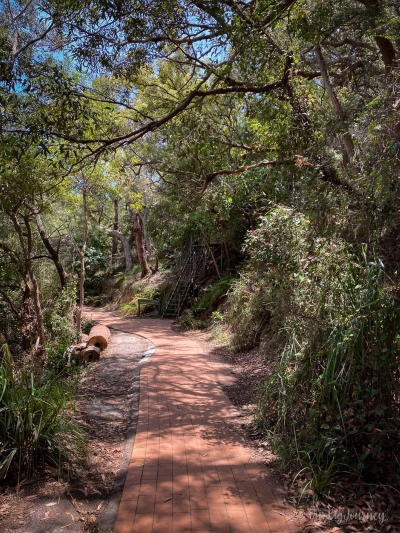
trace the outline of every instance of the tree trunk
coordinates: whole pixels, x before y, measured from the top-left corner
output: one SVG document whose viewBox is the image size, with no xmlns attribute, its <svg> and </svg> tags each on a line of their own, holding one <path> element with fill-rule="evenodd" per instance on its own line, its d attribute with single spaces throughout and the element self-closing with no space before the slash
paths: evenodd
<svg viewBox="0 0 400 533">
<path fill-rule="evenodd" d="M 131 255 L 129 242 L 127 238 L 119 231 L 115 230 L 111 230 L 106 228 L 100 227 L 103 231 L 105 231 L 108 235 L 116 238 L 122 243 L 124 251 L 125 256 L 126 266 L 125 271 L 127 272 L 132 269 L 133 264 Z"/>
<path fill-rule="evenodd" d="M 64 288 L 67 286 L 68 279 L 68 275 L 61 262 L 59 256 L 58 252 L 52 245 L 49 240 L 47 235 L 39 212 L 36 212 L 36 221 L 39 233 L 42 240 L 53 261 L 59 276 L 61 287 Z"/>
<path fill-rule="evenodd" d="M 119 202 L 117 198 L 116 197 L 113 201 L 114 209 L 114 217 L 113 230 L 118 232 L 119 228 Z M 115 235 L 113 238 L 112 247 L 112 258 L 111 262 L 113 266 L 115 263 L 115 258 L 117 254 L 118 250 L 118 239 Z"/>
<path fill-rule="evenodd" d="M 386 71 L 388 74 L 394 66 L 396 57 L 396 52 L 392 43 L 389 39 L 383 36 L 379 35 L 375 35 L 374 37 L 377 44 L 379 48 L 381 53 L 382 59 L 385 65 Z"/>
<path fill-rule="evenodd" d="M 150 271 L 149 266 L 147 261 L 146 252 L 144 241 L 144 237 L 141 223 L 139 213 L 130 208 L 131 216 L 133 220 L 133 225 L 135 236 L 138 258 L 141 270 L 141 278 L 145 277 Z"/>
<path fill-rule="evenodd" d="M 43 312 L 41 306 L 39 285 L 36 277 L 34 273 L 32 264 L 30 264 L 28 270 L 32 285 L 32 294 L 34 307 L 36 316 L 38 333 L 39 345 L 40 347 L 44 347 L 46 340 Z"/>
<path fill-rule="evenodd" d="M 27 351 L 31 349 L 32 343 L 32 323 L 33 323 L 31 310 L 32 306 L 31 290 L 28 281 L 25 276 L 24 281 L 25 287 L 22 296 L 22 301 L 18 319 L 19 329 L 21 336 L 21 340 L 22 350 Z"/>
<path fill-rule="evenodd" d="M 87 191 L 84 183 L 82 194 L 83 204 L 84 232 L 82 244 L 82 247 L 79 253 L 80 257 L 80 268 L 79 291 L 79 302 L 77 310 L 76 321 L 76 328 L 79 333 L 81 332 L 82 317 L 82 313 L 84 302 L 84 295 L 85 273 L 85 255 L 87 243 L 88 233 L 88 222 L 87 199 Z"/>
<path fill-rule="evenodd" d="M 12 221 L 20 242 L 24 257 L 25 267 L 27 276 L 26 282 L 29 288 L 32 297 L 35 314 L 39 344 L 38 348 L 43 348 L 45 344 L 46 338 L 43 313 L 41 305 L 39 286 L 34 271 L 31 258 L 32 250 L 32 236 L 30 224 L 28 216 L 22 216 L 26 230 L 26 235 L 22 230 L 21 226 L 17 217 L 16 213 L 11 213 L 10 217 Z"/>
<path fill-rule="evenodd" d="M 142 225 L 142 229 L 145 243 L 147 254 L 147 260 L 150 261 L 153 259 L 152 247 L 151 244 L 150 237 L 147 231 L 147 220 L 149 212 L 149 208 L 145 207 L 143 215 L 139 214 L 140 220 Z"/>
<path fill-rule="evenodd" d="M 326 64 L 322 52 L 321 46 L 317 44 L 316 51 L 316 57 L 319 68 L 320 69 L 324 88 L 326 89 L 333 105 L 335 111 L 339 117 L 341 124 L 344 125 L 345 115 L 341 104 L 338 98 L 329 76 Z M 354 145 L 350 132 L 346 132 L 341 135 L 341 143 L 343 147 L 343 165 L 346 166 L 351 161 L 354 156 Z"/>
<path fill-rule="evenodd" d="M 220 270 L 216 261 L 215 256 L 209 243 L 207 239 L 205 234 L 203 232 L 203 237 L 204 241 L 213 261 L 217 274 L 219 279 L 221 279 L 221 275 Z"/>
</svg>

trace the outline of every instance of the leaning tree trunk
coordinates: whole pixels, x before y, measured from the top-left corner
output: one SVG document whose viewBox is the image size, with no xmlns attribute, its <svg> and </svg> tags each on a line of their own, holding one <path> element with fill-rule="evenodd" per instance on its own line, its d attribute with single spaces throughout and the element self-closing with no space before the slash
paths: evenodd
<svg viewBox="0 0 400 533">
<path fill-rule="evenodd" d="M 79 304 L 77 309 L 76 320 L 76 328 L 78 332 L 81 332 L 82 316 L 84 301 L 85 267 L 85 256 L 87 243 L 88 233 L 88 221 L 87 198 L 87 193 L 85 185 L 84 185 L 82 193 L 83 201 L 84 232 L 83 238 L 82 247 L 79 253 L 80 257 L 80 269 L 79 292 Z"/>
<path fill-rule="evenodd" d="M 117 238 L 122 243 L 124 251 L 126 265 L 125 270 L 127 272 L 132 269 L 133 264 L 131 255 L 129 242 L 127 238 L 120 231 L 107 229 L 108 228 L 99 227 L 104 231 L 110 236 Z"/>
<path fill-rule="evenodd" d="M 133 222 L 133 226 L 135 235 L 136 245 L 141 272 L 141 278 L 145 277 L 149 273 L 150 269 L 147 261 L 146 252 L 144 241 L 143 229 L 140 221 L 140 217 L 138 211 L 135 211 L 130 207 L 131 215 Z"/>
<path fill-rule="evenodd" d="M 68 279 L 68 275 L 62 264 L 60 260 L 58 251 L 54 248 L 50 242 L 45 230 L 44 225 L 39 212 L 36 212 L 36 221 L 39 233 L 44 245 L 49 253 L 51 258 L 54 263 L 56 269 L 59 276 L 61 287 L 64 288 L 67 286 Z"/>
</svg>

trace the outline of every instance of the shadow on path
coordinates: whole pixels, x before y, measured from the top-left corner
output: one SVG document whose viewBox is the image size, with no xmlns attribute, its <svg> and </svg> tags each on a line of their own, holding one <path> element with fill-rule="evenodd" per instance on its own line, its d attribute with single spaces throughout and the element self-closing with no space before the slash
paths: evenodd
<svg viewBox="0 0 400 533">
<path fill-rule="evenodd" d="M 257 464 L 245 438 L 232 424 L 239 415 L 219 386 L 219 363 L 205 354 L 197 343 L 172 331 L 170 321 L 155 319 L 126 319 L 93 308 L 89 313 L 92 319 L 125 332 L 143 336 L 156 345 L 155 354 L 141 367 L 139 411 L 136 435 L 113 533 L 188 533 L 192 532 L 239 533 L 274 533 L 298 531 L 300 523 L 290 508 L 283 503 L 283 495 L 269 470 Z"/>
</svg>

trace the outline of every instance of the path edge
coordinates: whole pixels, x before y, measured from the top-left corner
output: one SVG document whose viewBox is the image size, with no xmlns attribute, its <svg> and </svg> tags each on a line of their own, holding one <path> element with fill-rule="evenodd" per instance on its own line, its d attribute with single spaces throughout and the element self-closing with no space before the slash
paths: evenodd
<svg viewBox="0 0 400 533">
<path fill-rule="evenodd" d="M 155 344 L 148 338 L 140 334 L 128 332 L 118 328 L 109 328 L 112 330 L 130 334 L 145 339 L 150 345 L 144 353 L 133 373 L 132 399 L 130 407 L 130 421 L 125 434 L 124 445 L 124 455 L 118 472 L 114 480 L 114 486 L 110 493 L 106 507 L 100 514 L 96 525 L 99 533 L 112 533 L 115 523 L 123 491 L 134 444 L 136 433 L 139 413 L 140 391 L 140 374 L 143 367 L 156 350 Z"/>
</svg>

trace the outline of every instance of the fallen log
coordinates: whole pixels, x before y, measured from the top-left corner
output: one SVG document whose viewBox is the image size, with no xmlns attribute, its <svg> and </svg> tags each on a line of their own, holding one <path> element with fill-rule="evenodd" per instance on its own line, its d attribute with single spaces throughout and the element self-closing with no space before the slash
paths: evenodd
<svg viewBox="0 0 400 533">
<path fill-rule="evenodd" d="M 89 335 L 85 334 L 81 334 L 81 343 L 85 343 L 85 345 L 86 345 L 89 339 Z"/>
<path fill-rule="evenodd" d="M 87 344 L 86 342 L 82 342 L 82 343 L 75 345 L 71 347 L 71 358 L 77 362 L 79 365 L 79 359 L 83 350 L 86 348 Z"/>
<path fill-rule="evenodd" d="M 111 339 L 111 335 L 110 331 L 106 326 L 102 325 L 97 325 L 92 328 L 89 334 L 88 346 L 96 346 L 102 351 L 106 349 Z"/>
<path fill-rule="evenodd" d="M 87 345 L 87 342 L 81 342 L 78 344 L 73 344 L 75 345 L 71 347 L 71 353 L 73 357 L 79 355 L 81 351 L 85 349 Z"/>
<path fill-rule="evenodd" d="M 100 357 L 100 350 L 101 349 L 96 346 L 92 345 L 84 349 L 81 353 L 79 359 L 79 365 L 83 364 L 84 362 L 88 362 L 88 363 L 96 361 L 98 361 Z"/>
</svg>

